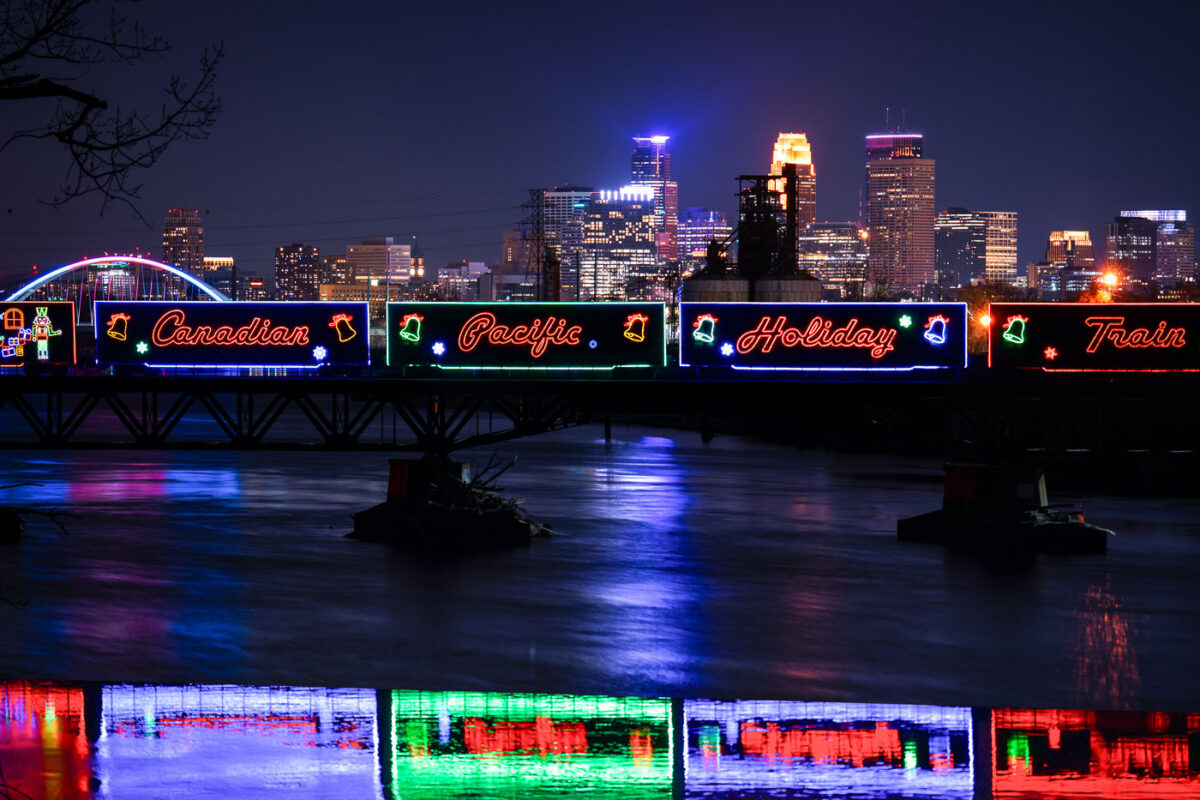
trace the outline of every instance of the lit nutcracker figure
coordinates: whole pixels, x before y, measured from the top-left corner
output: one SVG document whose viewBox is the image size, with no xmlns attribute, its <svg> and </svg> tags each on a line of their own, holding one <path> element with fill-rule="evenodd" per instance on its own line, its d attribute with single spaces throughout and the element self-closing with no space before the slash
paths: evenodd
<svg viewBox="0 0 1200 800">
<path fill-rule="evenodd" d="M 32 334 L 37 347 L 37 358 L 41 361 L 49 361 L 49 341 L 50 337 L 62 335 L 62 331 L 53 329 L 52 323 L 48 315 L 48 307 L 37 307 L 35 317 L 32 323 Z"/>
</svg>

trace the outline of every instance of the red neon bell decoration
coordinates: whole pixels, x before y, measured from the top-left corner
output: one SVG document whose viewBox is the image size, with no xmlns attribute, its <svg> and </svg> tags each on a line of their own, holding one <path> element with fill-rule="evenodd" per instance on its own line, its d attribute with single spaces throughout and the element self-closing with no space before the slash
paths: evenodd
<svg viewBox="0 0 1200 800">
<path fill-rule="evenodd" d="M 127 325 L 131 317 L 127 313 L 118 313 L 112 314 L 107 324 L 107 335 L 112 338 L 118 341 L 125 341 L 127 337 Z"/>
<path fill-rule="evenodd" d="M 338 336 L 338 340 L 343 343 L 352 340 L 356 335 L 356 330 L 349 324 L 353 318 L 352 315 L 341 313 L 333 316 L 329 326 L 335 329 Z"/>
<path fill-rule="evenodd" d="M 629 315 L 625 321 L 624 337 L 634 342 L 640 343 L 644 341 L 645 335 L 645 326 L 649 319 L 646 315 L 639 313 L 635 313 Z"/>
</svg>

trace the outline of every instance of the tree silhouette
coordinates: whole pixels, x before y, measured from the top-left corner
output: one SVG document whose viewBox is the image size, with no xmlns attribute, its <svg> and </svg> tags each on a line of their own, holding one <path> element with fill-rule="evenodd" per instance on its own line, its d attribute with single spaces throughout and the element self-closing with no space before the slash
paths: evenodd
<svg viewBox="0 0 1200 800">
<path fill-rule="evenodd" d="M 31 128 L 13 131 L 0 147 L 0 153 L 21 139 L 46 140 L 59 144 L 69 155 L 69 167 L 56 193 L 44 202 L 57 206 L 86 195 L 98 194 L 102 199 L 101 212 L 112 202 L 124 204 L 145 221 L 133 202 L 141 189 L 136 170 L 153 166 L 173 141 L 207 138 L 221 106 L 214 92 L 217 67 L 225 53 L 220 45 L 201 53 L 198 76 L 191 82 L 173 74 L 168 82 L 161 107 L 152 112 L 123 109 L 112 100 L 82 88 L 91 68 L 104 64 L 136 65 L 170 50 L 170 45 L 160 37 L 151 36 L 119 13 L 122 6 L 134 6 L 139 0 L 0 0 L 0 101 L 56 100 L 55 110 L 46 121 Z"/>
</svg>

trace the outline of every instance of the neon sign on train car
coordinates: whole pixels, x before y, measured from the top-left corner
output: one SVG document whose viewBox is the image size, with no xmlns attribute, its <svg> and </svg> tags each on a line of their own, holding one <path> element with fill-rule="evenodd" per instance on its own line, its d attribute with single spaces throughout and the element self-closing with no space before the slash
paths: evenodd
<svg viewBox="0 0 1200 800">
<path fill-rule="evenodd" d="M 75 308 L 72 301 L 0 301 L 0 318 L 3 322 L 0 331 L 0 368 L 71 366 L 76 362 Z"/>
<path fill-rule="evenodd" d="M 601 370 L 622 367 L 657 367 L 665 365 L 664 307 L 660 303 L 448 302 L 390 302 L 387 307 L 387 334 L 388 364 L 394 366 L 434 366 L 451 369 L 578 369 Z"/>
<path fill-rule="evenodd" d="M 959 303 L 756 303 L 682 302 L 680 316 L 680 366 L 727 367 L 750 370 L 906 370 L 960 368 L 966 366 L 966 305 Z"/>
<path fill-rule="evenodd" d="M 257 367 L 313 369 L 325 366 L 366 366 L 369 362 L 369 346 L 367 304 L 348 302 L 219 302 L 97 301 L 94 314 L 97 364 L 106 365 L 142 365 L 154 368 L 235 367 Z"/>
<path fill-rule="evenodd" d="M 998 368 L 1037 369 L 1050 371 L 1200 371 L 1200 304 L 1168 303 L 995 303 L 990 305 L 989 348 L 989 365 Z"/>
</svg>

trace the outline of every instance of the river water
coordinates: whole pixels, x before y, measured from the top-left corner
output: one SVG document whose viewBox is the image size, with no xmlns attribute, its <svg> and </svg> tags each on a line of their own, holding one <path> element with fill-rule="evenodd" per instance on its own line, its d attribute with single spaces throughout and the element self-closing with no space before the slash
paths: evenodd
<svg viewBox="0 0 1200 800">
<path fill-rule="evenodd" d="M 1200 709 L 1194 666 L 1200 658 L 1200 500 L 1190 497 L 1145 499 L 1055 492 L 1051 499 L 1081 503 L 1089 520 L 1118 531 L 1106 555 L 1051 557 L 1004 565 L 895 539 L 895 520 L 940 506 L 941 464 L 933 459 L 807 451 L 725 436 L 703 445 L 697 433 L 617 426 L 609 444 L 598 427 L 583 427 L 503 444 L 500 455 L 519 459 L 500 481 L 530 512 L 565 535 L 515 550 L 444 561 L 424 560 L 345 538 L 352 512 L 383 500 L 387 458 L 375 454 L 8 452 L 2 483 L 38 483 L 9 492 L 28 504 L 58 504 L 73 512 L 65 535 L 36 520 L 21 545 L 0 548 L 2 595 L 21 604 L 0 603 L 0 678 L 79 681 L 381 687 L 982 706 L 1186 711 Z M 481 464 L 490 452 L 460 454 Z"/>
</svg>

